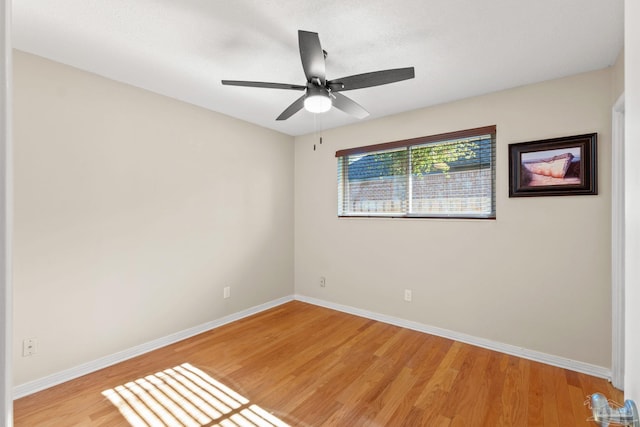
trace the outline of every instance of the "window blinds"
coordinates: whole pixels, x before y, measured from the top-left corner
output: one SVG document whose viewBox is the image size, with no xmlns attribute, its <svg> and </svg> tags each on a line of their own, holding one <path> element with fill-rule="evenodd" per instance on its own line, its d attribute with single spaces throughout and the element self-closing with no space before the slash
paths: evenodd
<svg viewBox="0 0 640 427">
<path fill-rule="evenodd" d="M 442 217 L 473 218 L 495 218 L 495 126 L 485 127 L 370 146 L 338 151 L 336 155 L 338 162 L 338 216 Z"/>
</svg>

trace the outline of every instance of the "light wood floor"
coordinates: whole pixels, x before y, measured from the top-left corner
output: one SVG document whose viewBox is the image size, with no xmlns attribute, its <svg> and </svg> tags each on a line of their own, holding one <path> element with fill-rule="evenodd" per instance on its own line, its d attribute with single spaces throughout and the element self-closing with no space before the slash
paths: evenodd
<svg viewBox="0 0 640 427">
<path fill-rule="evenodd" d="M 583 403 L 588 395 L 598 391 L 621 403 L 624 397 L 605 380 L 342 313 L 295 301 L 150 353 L 18 400 L 14 404 L 15 426 L 104 426 L 153 425 L 152 417 L 165 420 L 156 425 L 171 425 L 169 412 L 182 421 L 174 425 L 239 426 L 245 425 L 340 426 L 595 426 L 586 421 L 590 414 Z M 135 415 L 127 420 L 118 408 Z"/>
</svg>

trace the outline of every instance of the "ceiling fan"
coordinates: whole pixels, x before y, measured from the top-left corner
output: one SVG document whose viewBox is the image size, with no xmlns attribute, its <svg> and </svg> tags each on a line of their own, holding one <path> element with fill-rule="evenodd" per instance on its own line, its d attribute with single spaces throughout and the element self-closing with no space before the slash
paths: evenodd
<svg viewBox="0 0 640 427">
<path fill-rule="evenodd" d="M 328 111 L 332 106 L 346 113 L 361 119 L 370 114 L 356 102 L 340 93 L 345 91 L 370 87 L 392 83 L 413 78 L 415 77 L 414 67 L 384 70 L 354 75 L 331 80 L 326 80 L 325 67 L 325 59 L 328 53 L 323 50 L 317 33 L 299 30 L 298 35 L 299 47 L 302 64 L 306 79 L 306 85 L 248 81 L 222 80 L 222 85 L 228 85 L 265 88 L 305 91 L 304 95 L 297 99 L 278 116 L 275 120 L 286 120 L 303 108 L 314 113 L 320 113 Z"/>
</svg>

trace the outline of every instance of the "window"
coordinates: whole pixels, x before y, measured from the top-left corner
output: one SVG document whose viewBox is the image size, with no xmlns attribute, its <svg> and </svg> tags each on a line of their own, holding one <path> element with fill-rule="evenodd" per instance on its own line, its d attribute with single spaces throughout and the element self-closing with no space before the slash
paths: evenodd
<svg viewBox="0 0 640 427">
<path fill-rule="evenodd" d="M 495 218 L 495 144 L 496 126 L 474 129 L 356 148 L 341 150 L 336 153 L 338 161 L 338 215 L 352 217 L 362 216 L 419 217 Z"/>
</svg>

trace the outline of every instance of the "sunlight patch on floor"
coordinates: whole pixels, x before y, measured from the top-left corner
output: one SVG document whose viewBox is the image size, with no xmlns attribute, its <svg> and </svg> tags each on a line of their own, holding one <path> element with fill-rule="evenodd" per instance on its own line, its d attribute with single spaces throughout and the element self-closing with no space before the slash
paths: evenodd
<svg viewBox="0 0 640 427">
<path fill-rule="evenodd" d="M 235 427 L 255 426 L 266 427 L 289 427 L 287 424 L 242 396 L 189 363 L 180 365 L 101 392 L 114 405 L 132 426 L 172 427 L 177 426 L 197 427 L 208 426 Z"/>
</svg>

